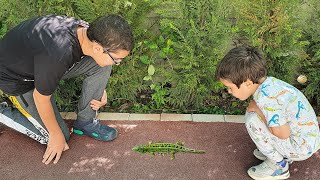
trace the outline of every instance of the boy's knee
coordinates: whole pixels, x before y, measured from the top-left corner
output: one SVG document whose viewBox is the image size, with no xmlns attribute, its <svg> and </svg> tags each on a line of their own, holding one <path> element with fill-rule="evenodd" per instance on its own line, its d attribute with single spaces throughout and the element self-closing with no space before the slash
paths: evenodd
<svg viewBox="0 0 320 180">
<path fill-rule="evenodd" d="M 66 142 L 68 142 L 70 139 L 70 134 L 66 134 L 64 135 L 65 137 Z"/>
<path fill-rule="evenodd" d="M 113 66 L 108 66 L 101 68 L 101 70 L 104 75 L 109 77 L 111 73 L 112 67 Z"/>
<path fill-rule="evenodd" d="M 70 133 L 69 129 L 64 129 L 62 130 L 66 141 L 67 143 L 70 139 Z"/>
<path fill-rule="evenodd" d="M 259 118 L 257 114 L 258 113 L 252 112 L 250 112 L 246 111 L 245 116 L 245 122 L 246 126 L 250 124 L 252 124 L 252 122 L 254 122 L 258 119 L 259 121 Z"/>
<path fill-rule="evenodd" d="M 101 76 L 105 77 L 106 76 L 110 76 L 112 68 L 112 66 L 108 66 L 102 67 L 96 63 L 96 62 L 92 57 L 88 56 L 87 56 L 83 58 L 82 63 L 81 65 L 86 67 L 83 73 L 87 75 L 85 76 L 96 76 L 96 77 L 101 75 Z"/>
<path fill-rule="evenodd" d="M 262 124 L 259 122 L 261 122 L 257 113 L 255 112 L 249 112 L 247 111 L 245 115 L 245 125 L 248 131 L 251 131 L 252 129 L 256 129 L 260 128 Z"/>
<path fill-rule="evenodd" d="M 89 74 L 88 72 L 88 76 L 91 76 L 97 79 L 104 80 L 109 78 L 111 74 L 112 66 L 101 67 L 97 65 L 96 66 L 94 69 L 93 68 Z"/>
</svg>

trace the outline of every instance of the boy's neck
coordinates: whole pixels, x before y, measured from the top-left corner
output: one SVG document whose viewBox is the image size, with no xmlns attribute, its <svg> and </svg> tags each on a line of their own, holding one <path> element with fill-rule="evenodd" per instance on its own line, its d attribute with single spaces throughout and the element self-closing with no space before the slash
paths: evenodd
<svg viewBox="0 0 320 180">
<path fill-rule="evenodd" d="M 92 46 L 92 42 L 88 39 L 87 34 L 87 29 L 83 27 L 79 27 L 77 30 L 78 39 L 80 43 L 81 48 L 84 54 L 84 55 L 88 55 L 90 56 L 92 52 L 91 53 Z"/>
<path fill-rule="evenodd" d="M 268 77 L 264 77 L 260 79 L 258 83 L 260 86 L 267 78 Z"/>
<path fill-rule="evenodd" d="M 267 78 L 268 77 L 264 77 L 260 79 L 258 83 L 253 84 L 254 87 L 253 88 L 254 90 L 252 94 L 253 95 L 259 87 Z"/>
</svg>

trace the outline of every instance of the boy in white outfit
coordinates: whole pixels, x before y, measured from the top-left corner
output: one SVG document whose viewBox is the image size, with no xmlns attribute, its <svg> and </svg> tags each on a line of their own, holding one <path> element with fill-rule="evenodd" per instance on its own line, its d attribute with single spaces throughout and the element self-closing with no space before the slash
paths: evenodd
<svg viewBox="0 0 320 180">
<path fill-rule="evenodd" d="M 251 167 L 248 171 L 249 176 L 254 179 L 286 179 L 290 177 L 289 166 L 293 161 L 302 161 L 312 156 L 319 148 L 319 127 L 316 115 L 312 107 L 304 95 L 297 89 L 291 85 L 276 78 L 267 76 L 266 61 L 256 49 L 248 47 L 238 47 L 229 51 L 217 67 L 216 78 L 224 84 L 228 88 L 228 92 L 240 100 L 245 100 L 252 96 L 253 98 L 249 104 L 245 117 L 246 123 L 246 127 L 251 138 L 257 147 L 253 154 L 259 159 L 265 161 L 259 165 Z"/>
</svg>

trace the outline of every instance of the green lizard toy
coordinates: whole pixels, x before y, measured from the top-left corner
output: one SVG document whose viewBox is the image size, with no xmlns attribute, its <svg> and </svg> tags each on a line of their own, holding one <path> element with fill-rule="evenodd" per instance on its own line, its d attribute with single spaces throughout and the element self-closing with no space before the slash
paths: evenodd
<svg viewBox="0 0 320 180">
<path fill-rule="evenodd" d="M 155 153 L 158 153 L 163 155 L 168 154 L 172 155 L 171 156 L 171 160 L 173 160 L 175 157 L 175 153 L 179 152 L 188 153 L 192 153 L 201 154 L 206 152 L 202 150 L 197 150 L 188 148 L 183 145 L 184 144 L 179 142 L 177 143 L 160 143 L 162 142 L 155 143 L 149 142 L 149 144 L 145 145 L 138 145 L 134 147 L 133 148 L 132 150 L 136 152 L 143 153 L 150 153 L 151 155 L 155 155 Z"/>
</svg>

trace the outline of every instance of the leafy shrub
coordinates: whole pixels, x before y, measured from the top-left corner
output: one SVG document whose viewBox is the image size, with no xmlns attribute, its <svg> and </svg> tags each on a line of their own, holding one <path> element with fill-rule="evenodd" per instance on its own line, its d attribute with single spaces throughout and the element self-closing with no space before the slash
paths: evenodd
<svg viewBox="0 0 320 180">
<path fill-rule="evenodd" d="M 319 70 L 320 58 L 320 31 L 318 27 L 320 19 L 320 11 L 317 0 L 302 1 L 298 0 L 285 0 L 281 1 L 269 0 L 236 0 L 232 1 L 216 0 L 151 0 L 70 0 L 23 0 L 12 1 L 6 0 L 0 0 L 0 37 L 17 24 L 22 21 L 35 16 L 49 14 L 57 14 L 73 16 L 91 22 L 98 17 L 107 14 L 119 14 L 127 20 L 133 29 L 135 41 L 135 46 L 129 57 L 125 59 L 121 66 L 114 66 L 107 88 L 108 98 L 110 106 L 101 110 L 124 112 L 162 112 L 236 114 L 244 113 L 245 104 L 227 94 L 221 84 L 214 79 L 216 65 L 228 50 L 235 46 L 246 44 L 260 48 L 264 53 L 268 61 L 269 74 L 284 80 L 296 86 L 304 92 L 319 114 L 320 78 Z M 61 81 L 55 95 L 58 106 L 61 111 L 72 111 L 76 109 L 76 105 L 80 94 L 83 77 L 79 77 L 74 79 Z M 295 80 L 299 74 L 305 74 L 308 78 L 308 82 L 302 85 L 298 84 Z M 0 92 L 0 101 L 4 100 L 5 96 Z"/>
<path fill-rule="evenodd" d="M 268 0 L 264 1 L 256 0 L 234 0 L 236 18 L 239 29 L 238 35 L 240 40 L 245 40 L 244 44 L 248 44 L 257 47 L 263 51 L 268 61 L 269 69 L 270 74 L 290 83 L 292 83 L 297 73 L 297 70 L 306 56 L 303 48 L 308 43 L 304 41 L 300 41 L 302 34 L 302 29 L 296 24 L 302 14 L 300 8 L 302 4 L 300 0 L 286 0 L 280 1 Z"/>
<path fill-rule="evenodd" d="M 315 25 L 320 23 L 320 8 L 318 4 L 319 2 L 315 0 L 310 0 L 304 7 L 305 13 L 306 11 L 309 16 L 306 21 L 300 23 L 303 29 L 303 35 L 302 40 L 310 42 L 306 48 L 306 52 L 308 56 L 302 65 L 299 70 L 299 74 L 307 75 L 308 80 L 306 84 L 300 85 L 300 87 L 311 102 L 311 103 L 319 116 L 320 114 L 320 74 L 320 29 Z"/>
<path fill-rule="evenodd" d="M 158 9 L 157 13 L 163 17 L 160 22 L 161 27 L 160 31 L 162 35 L 166 40 L 171 42 L 174 53 L 168 54 L 161 68 L 165 71 L 171 73 L 164 73 L 160 76 L 165 76 L 166 83 L 172 85 L 168 92 L 169 96 L 167 98 L 168 103 L 177 109 L 196 108 L 202 106 L 205 100 L 213 89 L 219 89 L 216 81 L 214 78 L 215 67 L 217 63 L 223 56 L 226 50 L 230 45 L 231 40 L 233 33 L 233 29 L 229 20 L 230 10 L 228 3 L 221 1 L 210 0 L 206 1 L 188 1 L 183 1 L 167 2 L 163 4 L 163 8 Z"/>
</svg>

